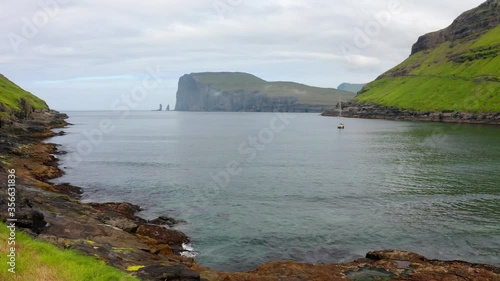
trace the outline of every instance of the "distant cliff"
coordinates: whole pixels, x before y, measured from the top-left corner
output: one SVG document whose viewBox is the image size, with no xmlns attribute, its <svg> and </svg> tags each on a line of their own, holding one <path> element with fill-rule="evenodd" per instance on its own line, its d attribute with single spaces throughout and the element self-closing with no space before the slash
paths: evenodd
<svg viewBox="0 0 500 281">
<path fill-rule="evenodd" d="M 251 74 L 235 72 L 224 72 L 210 73 L 193 73 L 184 75 L 179 80 L 175 110 L 180 111 L 229 111 L 238 112 L 242 111 L 261 112 L 321 112 L 336 105 L 341 97 L 346 101 L 353 98 L 355 94 L 330 88 L 319 88 L 291 82 L 268 82 Z"/>
</svg>

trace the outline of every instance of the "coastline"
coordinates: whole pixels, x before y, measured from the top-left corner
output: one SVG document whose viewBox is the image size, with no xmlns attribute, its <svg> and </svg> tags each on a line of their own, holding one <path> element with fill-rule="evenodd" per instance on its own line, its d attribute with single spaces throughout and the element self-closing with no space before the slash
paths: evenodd
<svg viewBox="0 0 500 281">
<path fill-rule="evenodd" d="M 350 101 L 342 104 L 342 116 L 349 118 L 378 119 L 405 121 L 433 122 L 448 123 L 474 124 L 495 125 L 500 125 L 500 112 L 486 113 L 474 113 L 447 111 L 439 112 L 407 110 L 390 107 L 371 104 L 362 104 L 354 101 Z M 328 110 L 322 113 L 321 116 L 334 117 L 338 117 L 339 115 L 338 104 L 337 107 Z"/>
<path fill-rule="evenodd" d="M 393 280 L 426 280 L 461 277 L 466 276 L 471 280 L 500 280 L 500 268 L 458 261 L 444 261 L 430 260 L 417 254 L 394 250 L 371 252 L 364 258 L 349 263 L 320 265 L 304 264 L 288 261 L 267 263 L 247 273 L 231 273 L 217 272 L 197 265 L 192 258 L 181 257 L 182 245 L 190 240 L 186 235 L 169 227 L 175 224 L 175 219 L 164 217 L 151 221 L 147 221 L 135 215 L 142 209 L 138 206 L 128 203 L 83 203 L 78 200 L 82 190 L 69 184 L 55 185 L 47 181 L 61 176 L 63 172 L 59 167 L 56 155 L 63 153 L 55 144 L 45 143 L 46 139 L 62 132 L 54 133 L 51 129 L 62 128 L 68 125 L 64 120 L 67 116 L 53 112 L 46 116 L 47 120 L 26 131 L 13 136 L 9 145 L 11 149 L 6 162 L 17 171 L 19 177 L 18 196 L 19 216 L 27 232 L 38 239 L 50 242 L 64 248 L 72 248 L 97 257 L 108 264 L 133 274 L 143 280 L 254 280 L 344 280 L 358 276 L 379 276 Z M 4 205 L 0 203 L 0 217 L 6 218 Z"/>
</svg>

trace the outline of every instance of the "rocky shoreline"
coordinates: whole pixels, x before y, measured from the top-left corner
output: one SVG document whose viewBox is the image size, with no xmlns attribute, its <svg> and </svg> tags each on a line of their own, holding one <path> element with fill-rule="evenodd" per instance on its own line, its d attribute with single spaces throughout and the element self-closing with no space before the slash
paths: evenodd
<svg viewBox="0 0 500 281">
<path fill-rule="evenodd" d="M 342 104 L 342 116 L 350 118 L 379 119 L 411 121 L 436 122 L 451 123 L 483 124 L 496 125 L 500 125 L 500 112 L 490 113 L 468 113 L 448 111 L 438 112 L 424 112 L 400 109 L 372 104 L 363 104 L 352 101 Z M 338 107 L 325 111 L 321 116 L 339 116 L 339 108 Z"/>
<path fill-rule="evenodd" d="M 214 271 L 197 265 L 193 259 L 179 256 L 183 249 L 182 244 L 190 241 L 185 234 L 174 229 L 177 220 L 165 216 L 149 222 L 136 215 L 142 208 L 129 203 L 82 203 L 79 199 L 82 190 L 69 184 L 56 185 L 47 181 L 60 176 L 64 173 L 58 166 L 57 155 L 61 153 L 56 145 L 42 142 L 55 134 L 52 129 L 66 126 L 66 115 L 51 111 L 34 113 L 32 119 L 23 121 L 10 127 L 9 131 L 3 131 L 0 138 L 1 163 L 0 178 L 6 179 L 6 169 L 15 168 L 18 179 L 17 191 L 18 225 L 37 239 L 47 241 L 64 248 L 76 249 L 132 274 L 143 280 L 219 280 L 232 281 L 323 280 L 500 280 L 500 269 L 494 266 L 474 264 L 458 261 L 444 261 L 430 260 L 417 254 L 394 250 L 371 252 L 364 258 L 349 263 L 317 265 L 296 263 L 291 261 L 274 262 L 263 265 L 252 271 L 243 273 L 227 273 Z M 6 195 L 3 191 L 0 197 L 0 217 L 4 222 L 7 217 Z"/>
</svg>

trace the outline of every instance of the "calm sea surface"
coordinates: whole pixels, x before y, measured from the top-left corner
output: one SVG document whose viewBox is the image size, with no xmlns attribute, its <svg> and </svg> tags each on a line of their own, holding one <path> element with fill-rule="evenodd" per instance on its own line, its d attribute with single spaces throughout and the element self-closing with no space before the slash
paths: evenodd
<svg viewBox="0 0 500 281">
<path fill-rule="evenodd" d="M 68 182 L 84 188 L 84 200 L 97 202 L 124 201 L 138 204 L 146 208 L 140 215 L 149 219 L 163 214 L 187 221 L 177 227 L 192 238 L 192 246 L 201 265 L 227 271 L 248 270 L 265 262 L 287 259 L 315 263 L 348 261 L 363 256 L 367 251 L 393 248 L 418 252 L 430 258 L 457 259 L 500 266 L 500 127 L 345 119 L 346 129 L 341 131 L 336 128 L 337 119 L 308 114 L 150 112 L 132 112 L 126 118 L 114 112 L 69 112 L 71 126 L 65 129 L 67 135 L 50 139 L 69 153 L 60 157 L 66 174 L 56 182 Z"/>
</svg>

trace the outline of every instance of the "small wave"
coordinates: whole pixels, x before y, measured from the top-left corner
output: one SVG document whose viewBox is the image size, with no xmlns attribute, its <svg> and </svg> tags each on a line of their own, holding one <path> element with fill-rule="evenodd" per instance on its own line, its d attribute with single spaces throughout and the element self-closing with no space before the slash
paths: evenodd
<svg viewBox="0 0 500 281">
<path fill-rule="evenodd" d="M 181 255 L 181 256 L 189 258 L 195 258 L 198 254 L 198 253 L 194 251 L 194 249 L 191 244 L 187 243 L 183 243 L 182 246 L 183 250 L 185 250 L 180 253 Z"/>
</svg>

